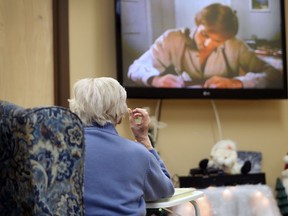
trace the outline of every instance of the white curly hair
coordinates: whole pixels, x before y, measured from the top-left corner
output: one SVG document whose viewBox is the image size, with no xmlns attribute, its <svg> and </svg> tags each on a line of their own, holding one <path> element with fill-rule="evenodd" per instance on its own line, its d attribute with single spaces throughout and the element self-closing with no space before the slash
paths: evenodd
<svg viewBox="0 0 288 216">
<path fill-rule="evenodd" d="M 108 123 L 111 123 L 115 125 L 121 122 L 122 119 L 128 110 L 127 103 L 126 104 L 127 95 L 126 90 L 122 87 L 118 81 L 112 78 L 108 77 L 102 77 L 98 78 L 87 78 L 79 80 L 75 83 L 73 88 L 74 98 L 68 100 L 69 104 L 70 110 L 78 115 L 84 124 L 88 126 L 95 122 L 102 126 Z"/>
</svg>

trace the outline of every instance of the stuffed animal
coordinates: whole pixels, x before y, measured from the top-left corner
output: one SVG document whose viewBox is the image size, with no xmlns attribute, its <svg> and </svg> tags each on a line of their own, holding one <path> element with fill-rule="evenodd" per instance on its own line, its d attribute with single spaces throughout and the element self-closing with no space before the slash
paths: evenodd
<svg viewBox="0 0 288 216">
<path fill-rule="evenodd" d="M 201 170 L 212 169 L 221 170 L 226 174 L 247 174 L 250 172 L 251 168 L 251 163 L 249 160 L 244 162 L 244 164 L 241 164 L 237 162 L 238 157 L 236 147 L 236 143 L 231 140 L 221 140 L 215 144 L 211 150 L 210 157 L 209 159 L 204 159 L 200 161 L 199 166 Z"/>
</svg>

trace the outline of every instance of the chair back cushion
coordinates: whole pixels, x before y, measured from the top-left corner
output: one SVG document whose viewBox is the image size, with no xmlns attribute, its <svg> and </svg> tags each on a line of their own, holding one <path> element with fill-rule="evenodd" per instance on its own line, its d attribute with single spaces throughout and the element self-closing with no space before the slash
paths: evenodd
<svg viewBox="0 0 288 216">
<path fill-rule="evenodd" d="M 84 215 L 83 191 L 85 146 L 83 129 L 81 121 L 74 113 L 63 107 L 52 106 L 48 107 L 38 107 L 27 109 L 5 101 L 0 101 L 0 193 L 0 215 L 62 215 Z"/>
</svg>

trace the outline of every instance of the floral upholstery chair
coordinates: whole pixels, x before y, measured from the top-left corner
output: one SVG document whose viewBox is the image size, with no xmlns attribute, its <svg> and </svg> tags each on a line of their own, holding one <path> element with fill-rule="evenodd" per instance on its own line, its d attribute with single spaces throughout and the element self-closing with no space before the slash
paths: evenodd
<svg viewBox="0 0 288 216">
<path fill-rule="evenodd" d="M 66 108 L 54 106 L 48 107 L 41 107 L 26 109 L 5 101 L 0 101 L 0 206 L 0 215 L 18 216 L 25 215 L 44 215 L 62 216 L 69 215 L 84 215 L 84 204 L 83 200 L 84 162 L 85 151 L 83 127 L 80 119 Z"/>
</svg>

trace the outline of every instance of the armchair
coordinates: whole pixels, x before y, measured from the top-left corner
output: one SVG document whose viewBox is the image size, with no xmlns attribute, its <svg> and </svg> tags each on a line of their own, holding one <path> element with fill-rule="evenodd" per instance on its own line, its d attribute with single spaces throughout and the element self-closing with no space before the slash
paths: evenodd
<svg viewBox="0 0 288 216">
<path fill-rule="evenodd" d="M 38 107 L 27 109 L 5 101 L 0 101 L 0 193 L 0 215 L 51 215 L 55 216 L 72 215 L 84 215 L 83 189 L 85 148 L 83 128 L 80 119 L 66 108 L 54 106 L 46 107 Z"/>
</svg>

